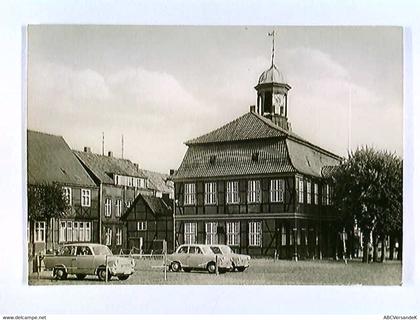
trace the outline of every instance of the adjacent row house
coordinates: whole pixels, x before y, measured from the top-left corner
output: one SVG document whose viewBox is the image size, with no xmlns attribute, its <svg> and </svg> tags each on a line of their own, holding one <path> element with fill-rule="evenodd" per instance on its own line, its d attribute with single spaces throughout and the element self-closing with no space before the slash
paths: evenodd
<svg viewBox="0 0 420 320">
<path fill-rule="evenodd" d="M 108 245 L 115 254 L 139 246 L 141 240 L 136 235 L 128 234 L 127 226 L 133 223 L 138 227 L 144 222 L 150 232 L 158 219 L 164 216 L 167 221 L 162 225 L 158 223 L 159 231 L 153 234 L 152 240 L 159 238 L 173 242 L 172 205 L 173 192 L 171 188 L 172 182 L 167 180 L 168 176 L 150 171 L 145 174 L 138 165 L 127 159 L 115 158 L 111 152 L 106 155 L 95 154 L 87 147 L 82 151 L 72 151 L 63 137 L 29 130 L 27 130 L 27 155 L 28 189 L 50 184 L 59 185 L 69 206 L 67 211 L 58 214 L 56 218 L 46 219 L 36 212 L 28 212 L 28 252 L 30 257 L 54 251 L 62 244 L 76 242 L 94 242 Z M 135 204 L 134 211 L 138 221 L 127 215 L 128 210 Z M 148 236 L 141 237 L 147 245 L 143 249 L 151 250 L 148 241 Z M 140 203 L 148 204 L 147 209 L 140 208 Z M 145 216 L 139 214 L 143 209 Z M 154 177 L 149 182 L 149 176 Z M 38 217 L 33 220 L 29 217 Z"/>
<path fill-rule="evenodd" d="M 27 178 L 28 188 L 34 188 L 50 184 L 56 184 L 61 186 L 70 208 L 59 217 L 49 219 L 37 218 L 37 220 L 29 219 L 27 232 L 28 240 L 28 252 L 30 256 L 54 250 L 61 244 L 72 242 L 99 242 L 99 236 L 98 232 L 99 222 L 98 208 L 99 188 L 83 167 L 63 138 L 59 136 L 28 130 L 27 135 Z M 28 212 L 28 217 L 39 216 L 36 212 Z"/>
<path fill-rule="evenodd" d="M 99 202 L 99 206 L 100 226 L 99 230 L 101 242 L 109 247 L 114 253 L 118 253 L 127 248 L 127 232 L 126 223 L 122 217 L 140 193 L 152 194 L 152 191 L 147 189 L 147 178 L 137 164 L 134 163 L 127 159 L 116 158 L 111 151 L 106 155 L 102 155 L 91 152 L 91 148 L 85 147 L 83 151 L 74 151 L 74 153 L 79 160 L 98 186 L 100 191 Z"/>
</svg>

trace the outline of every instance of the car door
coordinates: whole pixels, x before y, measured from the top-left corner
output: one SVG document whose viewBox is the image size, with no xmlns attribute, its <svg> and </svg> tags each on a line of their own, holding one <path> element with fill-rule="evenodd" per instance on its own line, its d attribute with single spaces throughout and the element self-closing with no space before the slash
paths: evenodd
<svg viewBox="0 0 420 320">
<path fill-rule="evenodd" d="M 93 262 L 94 258 L 91 249 L 87 246 L 82 245 L 77 247 L 76 256 L 76 268 L 75 273 L 80 274 L 88 274 L 93 273 L 92 270 Z"/>
<path fill-rule="evenodd" d="M 188 261 L 189 252 L 188 254 L 189 247 L 185 245 L 183 245 L 178 248 L 178 250 L 172 256 L 172 260 L 180 262 L 181 266 L 188 266 Z"/>
<path fill-rule="evenodd" d="M 66 266 L 68 275 L 69 274 L 74 274 L 77 267 L 76 262 L 76 251 L 77 247 L 72 245 L 73 246 L 68 246 L 68 249 L 64 257 L 63 255 L 64 261 L 64 265 Z"/>
<path fill-rule="evenodd" d="M 205 269 L 205 260 L 204 262 L 205 257 L 203 253 L 203 252 L 199 246 L 190 246 L 188 255 L 187 259 L 187 263 L 189 267 L 194 268 L 203 268 L 203 264 Z"/>
</svg>

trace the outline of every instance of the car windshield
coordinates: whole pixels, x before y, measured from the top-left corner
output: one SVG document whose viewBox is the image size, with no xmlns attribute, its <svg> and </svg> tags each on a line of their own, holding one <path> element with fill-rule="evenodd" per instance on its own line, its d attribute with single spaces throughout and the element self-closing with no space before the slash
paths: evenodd
<svg viewBox="0 0 420 320">
<path fill-rule="evenodd" d="M 186 246 L 182 246 L 184 247 L 180 247 L 177 252 L 180 253 L 188 253 L 188 247 Z"/>
<path fill-rule="evenodd" d="M 112 255 L 112 253 L 110 249 L 106 246 L 93 246 L 93 251 L 95 255 Z"/>
</svg>

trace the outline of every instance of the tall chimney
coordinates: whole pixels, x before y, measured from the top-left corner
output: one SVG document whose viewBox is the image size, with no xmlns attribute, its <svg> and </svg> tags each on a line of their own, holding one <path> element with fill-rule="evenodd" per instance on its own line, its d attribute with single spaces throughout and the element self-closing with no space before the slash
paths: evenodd
<svg viewBox="0 0 420 320">
<path fill-rule="evenodd" d="M 108 151 L 108 157 L 113 157 L 113 152 L 112 151 Z"/>
<path fill-rule="evenodd" d="M 91 148 L 86 146 L 84 148 L 84 152 L 89 153 L 91 153 Z"/>
</svg>

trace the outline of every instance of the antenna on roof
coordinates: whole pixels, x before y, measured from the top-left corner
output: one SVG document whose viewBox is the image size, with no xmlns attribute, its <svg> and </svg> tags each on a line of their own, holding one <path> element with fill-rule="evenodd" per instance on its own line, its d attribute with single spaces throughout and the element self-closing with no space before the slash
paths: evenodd
<svg viewBox="0 0 420 320">
<path fill-rule="evenodd" d="M 267 35 L 272 37 L 272 53 L 271 66 L 275 65 L 274 64 L 275 47 L 275 31 L 273 30 L 274 31 L 267 33 L 269 34 Z"/>
<path fill-rule="evenodd" d="M 122 146 L 121 153 L 121 157 L 123 160 L 124 156 L 124 136 L 122 133 L 121 145 L 122 143 L 121 148 Z"/>
<path fill-rule="evenodd" d="M 102 132 L 102 156 L 104 156 L 104 132 Z"/>
</svg>

